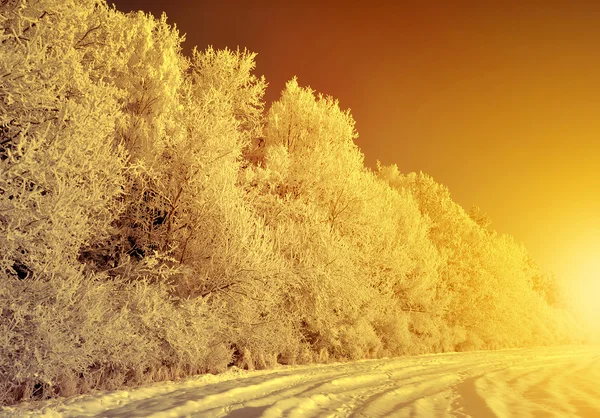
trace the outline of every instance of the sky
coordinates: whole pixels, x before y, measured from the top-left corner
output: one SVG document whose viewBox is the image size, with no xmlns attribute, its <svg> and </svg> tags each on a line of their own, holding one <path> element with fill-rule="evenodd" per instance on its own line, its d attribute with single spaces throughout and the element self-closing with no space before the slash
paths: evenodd
<svg viewBox="0 0 600 418">
<path fill-rule="evenodd" d="M 253 1 L 227 0 L 191 1 L 111 0 L 120 11 L 143 10 L 158 16 L 164 11 L 186 37 L 184 53 L 195 47 L 242 48 L 258 53 L 256 74 L 265 76 L 269 84 L 266 96 L 267 104 L 277 99 L 286 82 L 296 75 L 300 84 L 338 99 L 342 108 L 350 108 L 359 134 L 357 142 L 371 168 L 378 159 L 384 164 L 397 164 L 401 172 L 423 171 L 450 189 L 453 199 L 467 209 L 476 204 L 491 218 L 493 228 L 522 242 L 545 271 L 552 271 L 567 279 L 599 280 L 600 268 L 600 24 L 600 4 L 582 4 L 573 1 L 431 2 L 393 2 L 340 0 L 308 1 Z"/>
</svg>

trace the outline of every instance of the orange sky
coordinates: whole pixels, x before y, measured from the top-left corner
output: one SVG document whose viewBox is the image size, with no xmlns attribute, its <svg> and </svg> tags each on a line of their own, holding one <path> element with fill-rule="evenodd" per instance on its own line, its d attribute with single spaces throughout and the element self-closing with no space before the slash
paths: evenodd
<svg viewBox="0 0 600 418">
<path fill-rule="evenodd" d="M 466 208 L 475 203 L 491 216 L 494 227 L 524 243 L 543 268 L 570 277 L 599 274 L 581 265 L 600 267 L 600 61 L 600 6 L 579 6 L 572 2 L 500 2 L 432 2 L 409 6 L 383 6 L 388 2 L 366 1 L 176 1 L 117 0 L 117 9 L 124 11 L 143 9 L 158 16 L 163 9 L 187 36 L 186 51 L 193 46 L 245 47 L 257 53 L 257 73 L 265 75 L 270 84 L 267 100 L 276 100 L 286 81 L 296 74 L 301 84 L 338 98 L 343 108 L 351 108 L 360 137 L 357 142 L 371 167 L 377 159 L 386 164 L 396 163 L 402 172 L 423 171 L 449 187 L 454 199 Z"/>
</svg>

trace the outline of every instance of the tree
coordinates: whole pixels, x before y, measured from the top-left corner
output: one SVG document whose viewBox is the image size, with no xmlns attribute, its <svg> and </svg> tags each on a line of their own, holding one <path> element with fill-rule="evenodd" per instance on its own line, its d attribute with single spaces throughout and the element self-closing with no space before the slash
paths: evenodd
<svg viewBox="0 0 600 418">
<path fill-rule="evenodd" d="M 482 212 L 480 207 L 474 204 L 469 211 L 468 214 L 471 219 L 476 222 L 479 226 L 485 230 L 489 230 L 491 224 L 491 220 L 487 214 Z"/>
<path fill-rule="evenodd" d="M 382 351 L 397 353 L 409 351 L 410 341 L 390 337 L 385 316 L 396 315 L 401 325 L 404 312 L 430 310 L 433 316 L 442 305 L 432 304 L 436 291 L 438 254 L 428 238 L 428 221 L 421 215 L 414 199 L 407 194 L 398 192 L 363 167 L 363 157 L 353 141 L 356 137 L 353 120 L 348 111 L 342 111 L 333 99 L 317 95 L 309 88 L 301 88 L 294 78 L 286 86 L 279 101 L 274 103 L 269 111 L 265 128 L 264 168 L 250 168 L 247 172 L 253 186 L 255 203 L 271 227 L 275 229 L 277 246 L 292 265 L 295 276 L 300 279 L 297 288 L 291 290 L 293 299 L 313 347 L 326 347 L 333 355 L 354 357 Z M 365 335 L 361 343 L 350 335 Z"/>
<path fill-rule="evenodd" d="M 457 332 L 456 349 L 507 347 L 547 342 L 552 331 L 544 330 L 540 324 L 557 322 L 557 318 L 539 296 L 543 292 L 540 287 L 539 271 L 523 246 L 515 243 L 513 238 L 489 230 L 490 221 L 476 206 L 468 213 L 451 199 L 448 189 L 423 173 L 402 175 L 396 166 L 384 167 L 378 166 L 379 175 L 396 188 L 410 192 L 416 199 L 422 212 L 432 220 L 433 225 L 429 232 L 431 239 L 445 260 L 440 266 L 441 289 L 448 293 L 449 303 L 444 318 L 449 325 L 458 331 L 464 329 L 467 333 Z"/>
<path fill-rule="evenodd" d="M 118 101 L 121 94 L 117 88 L 95 79 L 85 62 L 86 35 L 92 31 L 96 3 L 92 1 L 46 1 L 36 2 L 1 2 L 0 7 L 0 124 L 3 128 L 0 137 L 0 295 L 0 330 L 3 340 L 0 346 L 0 402 L 29 395 L 36 390 L 47 395 L 62 373 L 82 371 L 86 366 L 85 356 L 97 355 L 109 345 L 93 334 L 99 321 L 111 320 L 111 305 L 95 305 L 99 301 L 106 301 L 107 288 L 98 287 L 99 275 L 85 273 L 79 260 L 80 250 L 90 242 L 107 236 L 111 223 L 120 215 L 122 191 L 125 186 L 126 151 L 115 141 L 114 132 L 117 121 L 122 115 Z M 116 315 L 113 323 L 105 328 L 121 327 Z"/>
</svg>

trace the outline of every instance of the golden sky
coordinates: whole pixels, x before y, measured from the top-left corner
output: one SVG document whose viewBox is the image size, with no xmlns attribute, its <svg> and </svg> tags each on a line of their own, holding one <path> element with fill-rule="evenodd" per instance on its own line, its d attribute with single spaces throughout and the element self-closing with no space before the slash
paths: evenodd
<svg viewBox="0 0 600 418">
<path fill-rule="evenodd" d="M 579 5 L 572 1 L 436 2 L 389 6 L 377 1 L 175 1 L 117 0 L 117 9 L 124 11 L 143 9 L 159 16 L 163 10 L 187 37 L 186 50 L 194 46 L 245 47 L 257 53 L 257 73 L 265 75 L 270 84 L 267 100 L 276 100 L 286 81 L 297 74 L 299 83 L 339 99 L 342 108 L 351 108 L 360 137 L 357 142 L 371 167 L 377 159 L 386 164 L 396 163 L 402 172 L 424 171 L 449 188 L 455 200 L 466 208 L 476 204 L 489 214 L 497 231 L 510 234 L 524 243 L 543 268 L 571 278 L 589 278 L 600 273 L 600 2 L 596 5 Z"/>
</svg>

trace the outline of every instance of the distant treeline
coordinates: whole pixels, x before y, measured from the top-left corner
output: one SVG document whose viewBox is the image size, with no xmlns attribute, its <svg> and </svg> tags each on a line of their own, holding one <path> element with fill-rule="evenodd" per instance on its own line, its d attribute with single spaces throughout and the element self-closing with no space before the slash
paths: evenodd
<svg viewBox="0 0 600 418">
<path fill-rule="evenodd" d="M 488 218 L 476 209 L 467 212 L 452 200 L 448 190 L 425 174 L 402 174 L 396 166 L 367 169 L 354 140 L 357 136 L 350 113 L 340 109 L 338 103 L 290 80 L 277 102 L 264 109 L 265 80 L 253 74 L 255 53 L 207 48 L 184 57 L 176 28 L 143 12 L 123 14 L 100 0 L 1 0 L 0 5 L 0 404 L 139 384 L 203 373 L 221 372 L 233 365 L 249 369 L 285 364 L 347 360 L 422 353 L 578 342 L 581 338 L 556 279 L 542 274 L 523 246 L 491 230 Z"/>
</svg>

